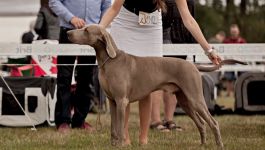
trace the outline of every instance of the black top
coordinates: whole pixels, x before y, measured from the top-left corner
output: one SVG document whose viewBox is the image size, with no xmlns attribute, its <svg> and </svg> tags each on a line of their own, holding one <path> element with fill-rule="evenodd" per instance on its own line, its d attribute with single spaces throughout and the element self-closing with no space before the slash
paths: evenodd
<svg viewBox="0 0 265 150">
<path fill-rule="evenodd" d="M 155 11 L 156 9 L 156 4 L 154 0 L 125 0 L 124 4 L 123 5 L 126 9 L 138 15 L 139 13 L 139 11 L 147 12 L 150 13 Z"/>
<path fill-rule="evenodd" d="M 165 0 L 165 1 L 167 8 L 167 12 L 162 14 L 163 30 L 166 31 L 166 29 L 170 28 L 170 35 L 166 35 L 169 36 L 170 36 L 171 42 L 174 43 L 195 43 L 195 40 L 188 30 L 186 28 L 183 23 L 182 19 L 178 10 L 175 0 Z M 194 16 L 195 6 L 194 0 L 187 0 L 187 4 L 190 12 L 192 16 Z"/>
</svg>

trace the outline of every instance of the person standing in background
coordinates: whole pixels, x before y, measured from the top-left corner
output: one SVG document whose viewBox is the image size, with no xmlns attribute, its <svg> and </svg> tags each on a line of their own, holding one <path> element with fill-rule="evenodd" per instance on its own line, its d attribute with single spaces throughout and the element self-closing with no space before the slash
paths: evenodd
<svg viewBox="0 0 265 150">
<path fill-rule="evenodd" d="M 33 43 L 36 44 L 40 44 L 38 43 L 45 44 L 53 43 L 57 44 L 59 39 L 60 26 L 59 25 L 59 20 L 57 16 L 49 7 L 49 0 L 40 0 L 40 6 L 41 6 L 39 10 L 34 28 L 35 31 L 38 35 L 38 39 Z M 33 55 L 31 61 L 32 64 L 34 64 L 33 69 L 34 67 L 34 76 L 38 77 L 40 76 L 44 76 L 48 75 L 57 74 L 57 69 L 56 67 L 52 67 L 48 71 L 42 68 L 43 65 L 37 65 L 44 61 L 46 62 L 50 62 L 54 64 L 58 63 L 57 62 L 57 56 L 53 55 L 54 56 L 48 55 L 41 55 L 43 56 L 37 55 Z"/>
<path fill-rule="evenodd" d="M 230 36 L 226 38 L 225 39 L 223 42 L 223 43 L 227 44 L 231 44 L 235 43 L 233 44 L 247 43 L 247 42 L 244 38 L 240 36 L 240 30 L 238 25 L 237 24 L 234 24 L 230 25 Z"/>
<path fill-rule="evenodd" d="M 49 0 L 41 0 L 40 3 L 41 3 L 41 7 L 38 13 L 36 23 L 34 27 L 34 29 L 39 36 L 38 40 L 44 39 L 59 40 L 59 30 L 60 32 L 59 20 L 57 17 L 57 16 L 49 7 Z"/>
<path fill-rule="evenodd" d="M 231 24 L 230 27 L 230 36 L 226 38 L 223 42 L 223 43 L 228 44 L 240 44 L 247 43 L 247 41 L 243 38 L 240 36 L 240 30 L 238 25 L 236 24 Z M 226 96 L 231 96 L 231 95 L 234 90 L 234 83 L 236 79 L 236 77 L 235 72 L 225 72 L 223 77 L 225 82 L 225 85 L 227 93 Z"/>
<path fill-rule="evenodd" d="M 218 32 L 212 37 L 207 41 L 210 43 L 219 43 L 219 44 L 224 42 L 224 41 L 226 37 L 225 32 L 221 30 L 221 31 Z"/>
<path fill-rule="evenodd" d="M 35 19 L 34 21 L 31 21 L 29 27 L 29 31 L 26 32 L 22 34 L 21 41 L 23 44 L 30 44 L 35 40 L 39 37 L 38 36 L 34 29 L 34 26 L 36 22 L 35 23 Z"/>
<path fill-rule="evenodd" d="M 93 95 L 89 85 L 92 83 L 93 66 L 76 66 L 77 74 L 76 79 L 77 85 L 74 100 L 72 100 L 71 91 L 71 84 L 74 66 L 72 65 L 58 66 L 57 81 L 57 101 L 55 111 L 55 121 L 58 131 L 64 133 L 68 131 L 70 127 L 84 129 L 88 131 L 92 131 L 95 129 L 88 123 L 84 121 L 89 111 L 90 105 L 90 101 Z M 74 29 L 79 29 L 83 27 L 88 24 L 96 24 L 100 21 L 102 16 L 107 9 L 111 4 L 111 0 L 50 0 L 49 5 L 53 12 L 59 17 L 60 23 L 60 30 L 59 43 L 71 43 L 67 36 L 67 31 Z M 57 63 L 60 64 L 73 64 L 77 58 L 77 64 L 94 64 L 96 60 L 94 56 L 58 56 Z M 74 109 L 74 113 L 71 117 L 71 110 L 72 106 Z"/>
<path fill-rule="evenodd" d="M 10 73 L 11 76 L 32 76 L 32 66 L 28 65 L 30 64 L 31 56 L 8 56 L 7 64 L 11 64 L 6 66 L 8 68 L 3 68 L 6 69 L 11 72 Z M 39 37 L 38 36 L 34 30 L 35 20 L 33 21 L 31 21 L 29 27 L 29 31 L 26 32 L 22 34 L 21 40 L 22 44 L 30 44 L 35 40 Z M 15 65 L 15 64 L 19 64 L 20 65 Z M 25 74 L 21 73 L 24 72 Z M 22 71 L 19 71 L 20 70 Z"/>
<path fill-rule="evenodd" d="M 175 0 L 165 0 L 165 3 L 167 7 L 167 11 L 162 14 L 163 30 L 163 44 L 182 43 L 193 43 L 196 41 L 195 40 L 190 33 L 186 28 L 184 25 L 177 7 Z M 172 130 L 182 131 L 182 128 L 176 125 L 176 124 L 173 120 L 174 113 L 176 108 L 177 101 L 175 95 L 171 95 L 163 94 L 164 110 L 164 120 L 162 121 L 160 116 L 161 114 L 160 110 L 160 106 L 161 100 L 152 100 L 152 106 L 151 121 L 150 128 L 165 132 Z M 194 16 L 194 0 L 188 0 L 187 2 L 188 8 L 192 16 Z M 175 56 L 173 57 L 179 58 L 186 59 L 186 56 Z"/>
</svg>

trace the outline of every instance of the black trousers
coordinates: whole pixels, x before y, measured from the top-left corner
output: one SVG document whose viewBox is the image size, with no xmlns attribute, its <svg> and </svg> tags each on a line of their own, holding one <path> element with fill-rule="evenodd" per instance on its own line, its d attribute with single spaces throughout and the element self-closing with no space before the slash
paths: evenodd
<svg viewBox="0 0 265 150">
<path fill-rule="evenodd" d="M 72 127 L 76 127 L 81 126 L 85 119 L 89 111 L 90 105 L 90 101 L 92 98 L 93 94 L 89 85 L 92 84 L 93 66 L 76 66 L 76 83 L 77 81 L 76 89 L 74 97 L 71 92 L 71 83 L 73 72 L 74 66 L 72 65 L 66 66 L 62 66 L 58 65 L 57 84 L 57 101 L 55 111 L 55 122 L 58 128 L 59 124 L 65 123 L 72 124 Z M 95 56 L 58 56 L 57 61 L 58 64 L 73 64 L 77 58 L 77 64 L 94 64 L 96 59 Z M 68 40 L 67 33 L 69 29 L 61 27 L 60 34 L 59 43 L 72 43 Z M 74 114 L 71 118 L 71 109 L 74 108 Z"/>
</svg>

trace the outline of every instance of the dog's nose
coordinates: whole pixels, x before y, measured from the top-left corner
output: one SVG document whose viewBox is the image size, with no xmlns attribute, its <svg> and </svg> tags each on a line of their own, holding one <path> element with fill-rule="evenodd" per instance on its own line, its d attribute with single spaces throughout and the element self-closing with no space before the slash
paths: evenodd
<svg viewBox="0 0 265 150">
<path fill-rule="evenodd" d="M 72 30 L 68 30 L 70 31 L 67 31 L 67 34 L 68 36 L 72 34 Z"/>
</svg>

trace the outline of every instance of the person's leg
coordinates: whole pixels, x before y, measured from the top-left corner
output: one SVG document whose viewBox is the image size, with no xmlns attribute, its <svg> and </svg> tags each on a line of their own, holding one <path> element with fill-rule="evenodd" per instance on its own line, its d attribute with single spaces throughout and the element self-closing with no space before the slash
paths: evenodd
<svg viewBox="0 0 265 150">
<path fill-rule="evenodd" d="M 90 128 L 88 127 L 90 126 L 88 123 L 84 124 L 85 123 L 85 119 L 89 111 L 90 107 L 90 101 L 91 101 L 93 97 L 93 93 L 90 87 L 90 84 L 92 84 L 93 68 L 94 67 L 90 65 L 86 66 L 79 66 L 77 65 L 76 67 L 77 71 L 77 75 L 76 80 L 77 84 L 76 93 L 75 91 L 76 96 L 74 102 L 74 108 L 75 112 L 72 119 L 72 127 Z M 94 64 L 95 62 L 95 57 L 93 56 L 78 56 L 78 64 Z M 89 126 L 83 126 L 86 125 L 87 124 L 88 125 Z"/>
<path fill-rule="evenodd" d="M 230 81 L 227 81 L 227 87 L 226 85 L 227 89 L 227 95 L 226 96 L 230 97 L 232 94 L 234 90 L 234 82 L 232 80 L 228 80 Z"/>
<path fill-rule="evenodd" d="M 55 110 L 55 122 L 58 128 L 62 123 L 65 123 L 70 124 L 71 122 L 71 115 L 70 111 L 71 107 L 71 84 L 73 68 L 72 66 L 58 66 L 57 81 L 57 100 Z M 58 64 L 68 64 L 74 60 L 74 59 L 76 59 L 71 56 L 58 56 L 57 61 Z"/>
<path fill-rule="evenodd" d="M 152 103 L 151 113 L 151 117 L 150 128 L 153 129 L 158 130 L 162 132 L 169 132 L 169 130 L 164 126 L 162 121 L 161 118 L 161 110 L 160 112 L 161 104 L 161 100 L 162 98 L 165 99 L 163 95 L 164 92 L 162 91 L 158 91 L 154 94 L 153 94 L 151 103 Z"/>
<path fill-rule="evenodd" d="M 164 92 L 163 94 L 164 110 L 164 120 L 167 121 L 173 121 L 174 114 L 176 107 L 177 102 L 176 97 L 174 94 L 172 94 Z"/>
<path fill-rule="evenodd" d="M 227 92 L 226 96 L 231 96 L 231 95 L 233 91 L 233 87 L 234 85 L 233 80 L 235 79 L 235 75 L 234 72 L 226 72 L 224 73 L 224 77 L 226 80 L 226 92 Z"/>
<path fill-rule="evenodd" d="M 152 98 L 151 116 L 151 124 L 155 124 L 161 122 L 161 119 L 160 115 L 161 115 L 160 109 L 161 105 L 161 100 L 159 99 L 155 99 L 153 100 Z"/>
<path fill-rule="evenodd" d="M 172 94 L 164 92 L 163 98 L 164 104 L 164 120 L 163 124 L 167 129 L 172 130 L 182 131 L 183 130 L 179 125 L 178 127 L 174 121 L 173 122 L 174 113 L 176 108 L 177 100 L 175 94 Z"/>
<path fill-rule="evenodd" d="M 57 79 L 57 100 L 55 110 L 55 122 L 58 129 L 59 129 L 60 125 L 64 124 L 69 127 L 69 125 L 71 122 L 71 115 L 70 111 L 71 107 L 71 94 L 70 90 L 71 82 L 72 78 L 73 66 L 62 66 L 58 65 L 57 68 L 58 68 Z M 72 56 L 58 56 L 57 61 L 58 64 L 73 64 L 76 57 Z M 60 37 L 59 42 L 62 43 L 70 43 L 70 42 L 67 37 L 66 33 L 69 29 L 61 28 L 60 33 Z"/>
<path fill-rule="evenodd" d="M 139 106 L 140 124 L 140 133 L 139 140 L 140 144 L 147 144 L 148 140 L 148 132 L 150 124 L 151 111 L 152 107 L 152 103 L 153 101 L 157 101 L 161 100 L 162 95 L 161 91 L 156 91 L 152 93 L 149 96 L 144 99 L 139 101 Z"/>
</svg>

